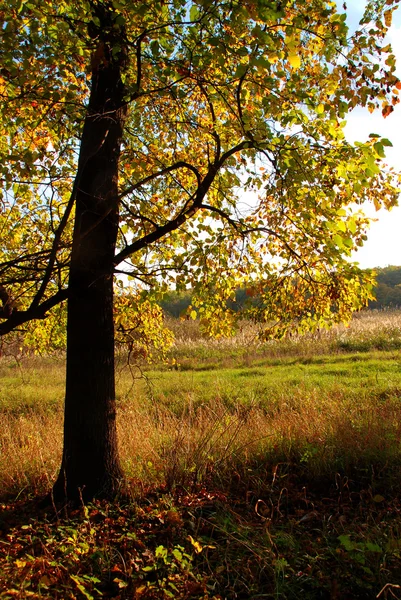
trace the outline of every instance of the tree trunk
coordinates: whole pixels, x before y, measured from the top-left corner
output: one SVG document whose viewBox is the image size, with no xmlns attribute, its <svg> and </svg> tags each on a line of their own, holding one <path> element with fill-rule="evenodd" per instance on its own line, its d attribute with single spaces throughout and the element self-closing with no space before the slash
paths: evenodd
<svg viewBox="0 0 401 600">
<path fill-rule="evenodd" d="M 63 457 L 60 472 L 53 490 L 55 500 L 88 500 L 94 497 L 114 497 L 121 485 L 122 477 L 117 448 L 114 361 L 113 287 L 113 262 L 118 229 L 118 167 L 123 127 L 126 116 L 124 101 L 124 88 L 120 75 L 125 63 L 125 53 L 112 54 L 113 45 L 121 44 L 121 30 L 117 41 L 110 15 L 104 12 L 101 16 L 97 48 L 93 56 L 91 93 L 81 141 L 76 187 L 76 209 L 69 279 L 66 385 Z"/>
</svg>

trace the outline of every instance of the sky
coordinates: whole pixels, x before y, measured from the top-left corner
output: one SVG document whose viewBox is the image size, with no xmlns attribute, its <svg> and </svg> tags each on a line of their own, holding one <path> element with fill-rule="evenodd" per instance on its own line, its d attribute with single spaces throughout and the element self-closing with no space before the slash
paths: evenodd
<svg viewBox="0 0 401 600">
<path fill-rule="evenodd" d="M 390 211 L 382 210 L 376 212 L 372 206 L 364 209 L 367 215 L 376 219 L 372 224 L 368 233 L 368 238 L 363 247 L 351 257 L 359 263 L 362 268 L 383 267 L 390 265 L 401 266 L 401 206 L 394 208 Z M 379 110 L 370 115 L 367 109 L 357 108 L 348 117 L 345 132 L 348 142 L 365 141 L 371 133 L 376 133 L 389 139 L 393 143 L 393 148 L 386 148 L 386 162 L 397 170 L 401 172 L 401 102 L 389 117 L 384 119 Z M 391 44 L 398 63 L 396 74 L 401 80 L 401 6 L 393 13 L 393 23 L 389 33 L 388 40 Z M 356 27 L 365 4 L 364 0 L 349 0 L 347 13 L 349 27 Z"/>
</svg>

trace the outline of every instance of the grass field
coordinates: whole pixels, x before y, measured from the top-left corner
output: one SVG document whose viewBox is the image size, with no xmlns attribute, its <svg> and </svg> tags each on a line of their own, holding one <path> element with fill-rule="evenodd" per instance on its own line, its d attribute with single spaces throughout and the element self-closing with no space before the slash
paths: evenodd
<svg viewBox="0 0 401 600">
<path fill-rule="evenodd" d="M 167 363 L 130 369 L 119 356 L 117 378 L 120 453 L 132 492 L 132 502 L 119 506 L 96 504 L 69 515 L 42 514 L 36 519 L 34 496 L 47 492 L 57 472 L 61 454 L 64 366 L 62 358 L 12 357 L 0 361 L 0 487 L 3 500 L 0 528 L 6 533 L 0 556 L 0 598 L 228 598 L 401 598 L 401 312 L 358 314 L 349 327 L 339 326 L 327 332 L 276 342 L 259 343 L 256 328 L 246 324 L 234 339 L 210 341 L 201 337 L 196 322 L 173 322 L 176 338 Z M 32 575 L 41 563 L 40 578 Z"/>
</svg>

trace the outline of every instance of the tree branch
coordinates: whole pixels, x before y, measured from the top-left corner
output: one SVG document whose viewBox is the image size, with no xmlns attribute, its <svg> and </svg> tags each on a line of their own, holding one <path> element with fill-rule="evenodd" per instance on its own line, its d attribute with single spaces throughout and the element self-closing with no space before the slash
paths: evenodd
<svg viewBox="0 0 401 600">
<path fill-rule="evenodd" d="M 8 319 L 0 324 L 0 336 L 4 335 L 11 332 L 21 325 L 31 320 L 38 319 L 45 319 L 48 311 L 61 302 L 67 299 L 68 295 L 68 289 L 63 289 L 58 291 L 55 295 L 49 298 L 33 309 L 30 307 L 24 311 L 14 310 L 8 318 L 4 313 L 4 308 L 0 312 L 0 318 L 5 318 Z"/>
<path fill-rule="evenodd" d="M 203 200 L 209 189 L 217 173 L 227 159 L 244 148 L 251 147 L 252 143 L 248 140 L 244 140 L 229 150 L 224 153 L 220 159 L 210 166 L 208 172 L 202 181 L 199 173 L 195 167 L 184 162 L 177 163 L 151 176 L 132 186 L 135 189 L 147 181 L 176 169 L 177 165 L 184 166 L 188 168 L 197 174 L 198 188 L 191 206 L 180 211 L 177 216 L 163 226 L 159 226 L 152 232 L 138 239 L 118 253 L 115 257 L 114 262 L 115 267 L 136 252 L 153 243 L 180 227 L 186 220 L 194 215 L 200 208 Z"/>
<path fill-rule="evenodd" d="M 80 175 L 79 172 L 74 182 L 73 189 L 65 211 L 58 227 L 55 233 L 50 254 L 44 275 L 39 289 L 32 301 L 30 309 L 34 310 L 38 307 L 43 297 L 53 272 L 53 269 L 60 246 L 61 237 L 67 224 L 75 201 Z"/>
</svg>

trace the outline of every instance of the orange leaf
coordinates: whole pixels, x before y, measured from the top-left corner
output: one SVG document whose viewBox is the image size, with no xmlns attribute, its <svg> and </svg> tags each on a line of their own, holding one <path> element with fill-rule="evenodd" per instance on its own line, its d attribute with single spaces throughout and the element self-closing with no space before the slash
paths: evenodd
<svg viewBox="0 0 401 600">
<path fill-rule="evenodd" d="M 394 107 L 390 105 L 386 105 L 382 110 L 382 114 L 384 118 L 385 118 L 391 114 L 394 110 Z"/>
<path fill-rule="evenodd" d="M 392 11 L 390 10 L 388 10 L 384 12 L 384 18 L 386 27 L 391 27 L 392 21 Z"/>
</svg>

